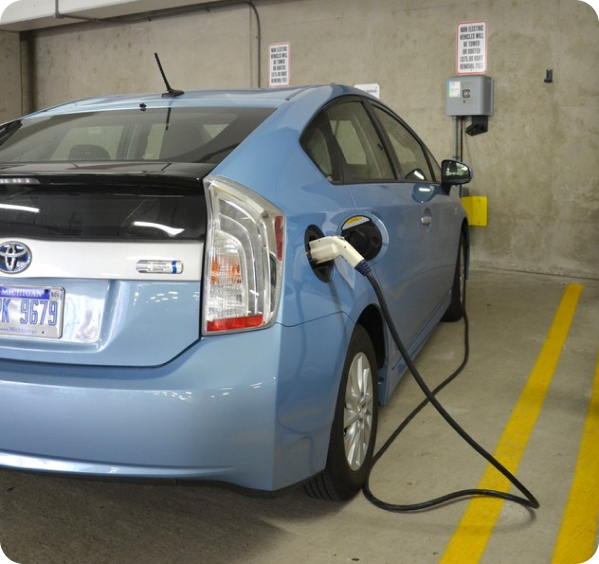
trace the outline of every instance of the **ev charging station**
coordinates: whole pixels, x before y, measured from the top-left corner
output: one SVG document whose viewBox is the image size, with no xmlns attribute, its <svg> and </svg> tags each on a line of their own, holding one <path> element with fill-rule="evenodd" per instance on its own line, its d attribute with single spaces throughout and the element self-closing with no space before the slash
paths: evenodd
<svg viewBox="0 0 599 564">
<path fill-rule="evenodd" d="M 489 118 L 494 112 L 494 79 L 485 75 L 457 75 L 446 80 L 445 112 L 447 116 L 453 117 L 454 127 L 454 158 L 459 161 L 463 161 L 464 132 L 472 137 L 489 131 Z M 474 196 L 467 193 L 462 195 L 462 203 L 468 215 L 470 226 L 487 226 L 487 196 Z M 471 123 L 465 127 L 465 118 L 470 118 Z"/>
<path fill-rule="evenodd" d="M 471 123 L 466 129 L 467 134 L 473 136 L 488 132 L 488 118 L 494 114 L 494 82 L 491 77 L 484 75 L 471 75 L 469 76 L 455 76 L 447 79 L 445 106 L 445 114 L 454 118 L 455 129 L 454 144 L 454 155 L 457 160 L 461 160 L 463 147 L 458 142 L 460 129 L 463 128 L 463 120 L 467 117 L 471 117 Z"/>
</svg>

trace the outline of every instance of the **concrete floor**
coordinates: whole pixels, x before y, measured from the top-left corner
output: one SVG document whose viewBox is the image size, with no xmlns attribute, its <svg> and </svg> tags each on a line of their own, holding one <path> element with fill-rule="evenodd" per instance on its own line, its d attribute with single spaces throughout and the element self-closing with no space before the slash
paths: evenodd
<svg viewBox="0 0 599 564">
<path fill-rule="evenodd" d="M 0 471 L 0 543 L 7 556 L 18 563 L 168 563 L 172 562 L 247 563 L 316 562 L 413 563 L 462 562 L 546 564 L 551 561 L 571 486 L 597 365 L 599 342 L 599 282 L 516 273 L 475 271 L 469 284 L 468 305 L 471 328 L 471 360 L 465 372 L 438 396 L 442 403 L 487 449 L 493 452 L 536 364 L 568 284 L 583 284 L 575 316 L 538 418 L 517 471 L 518 478 L 539 498 L 542 507 L 535 513 L 511 503 L 504 504 L 495 525 L 482 546 L 482 558 L 470 556 L 468 546 L 484 533 L 488 518 L 479 519 L 470 540 L 457 529 L 466 510 L 476 504 L 484 511 L 501 508 L 495 500 L 460 501 L 418 514 L 392 514 L 375 508 L 361 494 L 345 505 L 316 501 L 297 491 L 273 500 L 256 499 L 213 487 L 182 487 L 104 483 Z M 458 489 L 477 487 L 487 464 L 468 448 L 429 406 L 412 423 L 374 470 L 371 484 L 374 492 L 392 503 L 411 503 Z M 432 387 L 459 364 L 462 353 L 462 323 L 441 325 L 417 359 L 418 367 Z M 405 376 L 391 403 L 380 412 L 379 443 L 385 440 L 422 397 L 411 377 Z M 589 488 L 599 490 L 599 474 L 593 474 Z M 574 556 L 553 562 L 571 564 L 582 561 Z M 452 556 L 447 548 L 452 538 L 459 551 Z M 595 531 L 597 513 L 590 511 L 590 528 Z"/>
</svg>

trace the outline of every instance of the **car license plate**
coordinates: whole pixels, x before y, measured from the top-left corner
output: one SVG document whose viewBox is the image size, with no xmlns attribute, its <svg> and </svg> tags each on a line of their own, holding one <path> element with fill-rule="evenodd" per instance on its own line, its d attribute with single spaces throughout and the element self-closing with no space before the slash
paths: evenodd
<svg viewBox="0 0 599 564">
<path fill-rule="evenodd" d="M 58 339 L 62 336 L 63 315 L 65 292 L 63 288 L 57 287 L 42 287 L 10 286 L 0 285 L 0 335 L 8 335 L 22 337 L 30 337 Z"/>
</svg>

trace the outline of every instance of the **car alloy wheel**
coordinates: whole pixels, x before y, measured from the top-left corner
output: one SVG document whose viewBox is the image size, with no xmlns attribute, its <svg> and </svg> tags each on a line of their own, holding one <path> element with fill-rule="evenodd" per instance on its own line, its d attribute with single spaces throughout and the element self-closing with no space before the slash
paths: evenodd
<svg viewBox="0 0 599 564">
<path fill-rule="evenodd" d="M 359 470 L 365 461 L 371 441 L 374 411 L 374 399 L 372 369 L 368 358 L 363 352 L 359 352 L 354 358 L 349 369 L 345 397 L 344 420 L 344 442 L 346 459 L 349 466 L 353 471 Z"/>
<path fill-rule="evenodd" d="M 343 369 L 330 439 L 326 467 L 322 472 L 310 480 L 303 488 L 311 497 L 340 501 L 350 499 L 360 491 L 368 476 L 372 463 L 376 434 L 378 415 L 378 384 L 376 355 L 369 334 L 361 325 L 357 325 L 350 340 Z"/>
</svg>

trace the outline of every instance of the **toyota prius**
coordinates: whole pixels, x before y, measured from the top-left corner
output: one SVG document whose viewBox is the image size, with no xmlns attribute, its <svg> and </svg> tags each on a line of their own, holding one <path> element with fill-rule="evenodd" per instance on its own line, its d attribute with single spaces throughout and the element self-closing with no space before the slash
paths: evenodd
<svg viewBox="0 0 599 564">
<path fill-rule="evenodd" d="M 290 89 L 198 92 L 116 96 L 82 100 L 46 109 L 0 126 L 0 467 L 105 478 L 220 482 L 269 494 L 303 484 L 312 495 L 339 500 L 351 498 L 363 485 L 373 458 L 379 406 L 385 406 L 407 366 L 391 339 L 371 285 L 340 258 L 319 265 L 310 260 L 310 242 L 329 235 L 342 236 L 368 261 L 384 292 L 402 340 L 415 355 L 440 320 L 462 317 L 469 234 L 458 185 L 470 181 L 469 167 L 450 159 L 439 165 L 420 138 L 393 110 L 364 92 L 338 84 Z"/>
</svg>

